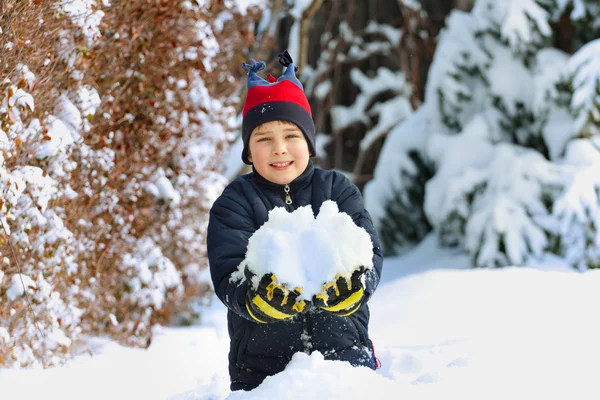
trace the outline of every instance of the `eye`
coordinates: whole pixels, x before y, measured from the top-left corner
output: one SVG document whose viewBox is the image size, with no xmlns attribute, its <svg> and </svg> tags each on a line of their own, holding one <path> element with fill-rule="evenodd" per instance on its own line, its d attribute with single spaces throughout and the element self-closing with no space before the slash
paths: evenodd
<svg viewBox="0 0 600 400">
<path fill-rule="evenodd" d="M 266 137 L 261 137 L 263 138 L 260 138 L 256 141 L 259 142 L 263 142 L 269 140 L 270 140 L 270 139 Z"/>
<path fill-rule="evenodd" d="M 287 138 L 298 138 L 299 136 L 298 134 L 294 133 L 293 134 L 289 134 L 288 133 Z"/>
</svg>

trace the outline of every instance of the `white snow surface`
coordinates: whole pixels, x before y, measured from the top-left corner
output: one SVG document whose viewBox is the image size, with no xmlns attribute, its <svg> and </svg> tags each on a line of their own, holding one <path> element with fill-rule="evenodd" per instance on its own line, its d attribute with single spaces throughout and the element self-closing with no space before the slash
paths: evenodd
<svg viewBox="0 0 600 400">
<path fill-rule="evenodd" d="M 324 360 L 321 354 L 297 354 L 284 371 L 265 380 L 262 385 L 250 392 L 230 392 L 227 371 L 228 338 L 225 307 L 216 299 L 203 312 L 201 325 L 157 329 L 154 341 L 147 350 L 126 348 L 104 338 L 88 338 L 89 352 L 82 352 L 65 366 L 51 369 L 5 370 L 0 371 L 1 396 L 3 400 L 98 399 L 244 400 L 269 398 L 346 400 L 372 398 L 395 399 L 520 399 L 547 398 L 597 399 L 600 394 L 600 383 L 596 376 L 600 363 L 600 327 L 595 316 L 599 297 L 600 271 L 576 272 L 555 256 L 545 255 L 527 267 L 496 269 L 470 269 L 468 260 L 462 251 L 438 248 L 434 236 L 429 236 L 413 250 L 401 257 L 386 259 L 381 284 L 370 302 L 371 316 L 370 335 L 382 365 L 382 369 L 351 368 L 347 363 Z"/>
<path fill-rule="evenodd" d="M 250 238 L 245 259 L 238 268 L 238 276 L 243 276 L 245 265 L 256 274 L 253 285 L 257 287 L 261 276 L 272 272 L 279 283 L 284 284 L 289 288 L 302 287 L 302 298 L 310 298 L 321 291 L 323 284 L 334 280 L 337 275 L 350 276 L 360 265 L 368 269 L 373 267 L 373 245 L 369 235 L 364 228 L 356 226 L 349 215 L 340 211 L 333 200 L 324 201 L 316 218 L 311 206 L 300 207 L 291 213 L 279 206 L 269 212 L 269 219 Z"/>
</svg>

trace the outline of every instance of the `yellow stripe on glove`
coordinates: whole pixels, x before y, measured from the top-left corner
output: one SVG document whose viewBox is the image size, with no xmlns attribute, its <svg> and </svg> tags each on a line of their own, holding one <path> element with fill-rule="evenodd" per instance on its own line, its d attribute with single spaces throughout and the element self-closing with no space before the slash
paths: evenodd
<svg viewBox="0 0 600 400">
<path fill-rule="evenodd" d="M 340 316 L 349 316 L 359 309 L 365 296 L 364 283 L 364 275 L 366 271 L 364 267 L 357 267 L 351 275 L 352 276 L 340 275 L 336 276 L 334 280 L 324 284 L 320 293 L 316 294 L 313 298 L 313 304 L 325 311 Z"/>
<path fill-rule="evenodd" d="M 266 324 L 267 322 L 262 320 L 255 316 L 247 302 L 246 304 L 246 308 L 250 316 L 256 321 L 263 324 Z"/>
<path fill-rule="evenodd" d="M 246 308 L 250 317 L 259 323 L 267 323 L 287 320 L 304 311 L 307 304 L 304 300 L 297 300 L 303 290 L 301 288 L 289 289 L 283 284 L 279 283 L 273 274 L 266 274 L 261 277 L 258 286 L 253 286 L 251 282 L 255 281 L 255 275 L 246 267 L 245 272 L 246 280 L 250 283 L 246 292 Z"/>
<path fill-rule="evenodd" d="M 337 312 L 349 309 L 355 306 L 362 301 L 364 294 L 364 289 L 361 288 L 359 291 L 352 293 L 349 297 L 337 304 L 331 307 L 322 307 L 323 310 L 331 312 Z"/>
<path fill-rule="evenodd" d="M 257 295 L 252 299 L 252 303 L 256 305 L 262 312 L 271 317 L 277 319 L 284 319 L 293 317 L 293 313 L 292 315 L 284 313 L 276 309 L 259 296 Z"/>
</svg>

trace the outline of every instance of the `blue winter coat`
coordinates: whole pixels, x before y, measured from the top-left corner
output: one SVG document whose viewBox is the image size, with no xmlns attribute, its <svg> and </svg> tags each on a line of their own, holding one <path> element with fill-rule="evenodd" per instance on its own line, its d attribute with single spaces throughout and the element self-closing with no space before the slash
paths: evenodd
<svg viewBox="0 0 600 400">
<path fill-rule="evenodd" d="M 348 361 L 352 364 L 375 368 L 375 362 L 368 334 L 369 311 L 366 302 L 375 290 L 381 274 L 383 258 L 378 238 L 358 188 L 339 172 L 314 168 L 310 161 L 307 169 L 290 184 L 292 205 L 285 205 L 284 186 L 270 182 L 254 171 L 231 182 L 215 202 L 210 212 L 207 243 L 211 275 L 216 295 L 228 308 L 228 329 L 230 337 L 229 368 L 232 390 L 249 390 L 259 385 L 266 377 L 282 371 L 296 352 L 310 353 L 316 350 L 320 351 L 326 359 Z M 312 311 L 298 315 L 291 320 L 266 324 L 257 324 L 249 315 L 245 306 L 247 284 L 230 280 L 231 275 L 245 258 L 248 241 L 252 234 L 267 221 L 269 211 L 276 207 L 284 207 L 291 212 L 300 206 L 311 205 L 316 216 L 324 200 L 334 200 L 341 211 L 349 214 L 357 225 L 362 227 L 370 234 L 373 244 L 373 258 L 374 268 L 367 273 L 365 299 L 359 310 L 347 317 L 338 316 L 319 310 Z"/>
</svg>

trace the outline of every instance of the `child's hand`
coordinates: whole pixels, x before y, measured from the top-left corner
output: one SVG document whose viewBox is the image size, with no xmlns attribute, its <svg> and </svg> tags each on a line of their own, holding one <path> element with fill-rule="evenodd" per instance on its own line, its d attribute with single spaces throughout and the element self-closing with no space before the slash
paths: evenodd
<svg viewBox="0 0 600 400">
<path fill-rule="evenodd" d="M 248 283 L 248 288 L 246 298 L 246 308 L 252 318 L 259 323 L 268 323 L 286 320 L 305 310 L 307 303 L 303 300 L 297 300 L 302 291 L 301 287 L 290 290 L 286 287 L 278 283 L 276 277 L 272 274 L 266 274 L 260 280 L 258 287 L 254 290 L 252 281 L 256 276 L 246 267 L 244 272 Z"/>
<path fill-rule="evenodd" d="M 363 266 L 359 266 L 352 274 L 350 278 L 338 275 L 335 281 L 325 283 L 321 292 L 314 296 L 313 301 L 314 305 L 328 312 L 341 316 L 348 316 L 358 310 L 362 302 L 364 295 L 364 289 L 363 276 L 366 270 Z"/>
</svg>

